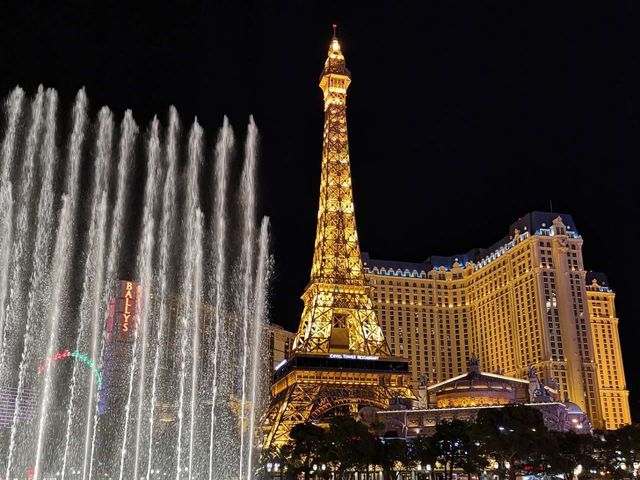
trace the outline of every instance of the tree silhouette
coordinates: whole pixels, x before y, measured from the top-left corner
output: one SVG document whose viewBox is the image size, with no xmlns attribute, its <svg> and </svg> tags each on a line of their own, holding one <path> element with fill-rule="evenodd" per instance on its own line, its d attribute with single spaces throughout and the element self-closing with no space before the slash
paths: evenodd
<svg viewBox="0 0 640 480">
<path fill-rule="evenodd" d="M 499 478 L 506 475 L 514 480 L 518 471 L 531 468 L 539 470 L 544 467 L 543 461 L 553 442 L 545 425 L 540 411 L 534 408 L 522 405 L 507 405 L 502 408 L 481 409 L 472 428 L 472 437 L 478 445 L 480 452 L 488 459 L 494 459 L 497 463 L 497 473 Z"/>
</svg>

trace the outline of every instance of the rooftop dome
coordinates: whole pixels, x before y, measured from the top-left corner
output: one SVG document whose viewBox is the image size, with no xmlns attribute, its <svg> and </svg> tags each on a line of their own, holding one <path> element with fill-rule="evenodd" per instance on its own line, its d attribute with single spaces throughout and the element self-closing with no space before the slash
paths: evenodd
<svg viewBox="0 0 640 480">
<path fill-rule="evenodd" d="M 494 374 L 481 371 L 478 358 L 473 355 L 468 362 L 468 373 L 457 376 L 428 387 L 431 399 L 437 408 L 464 407 L 495 405 L 501 405 L 511 403 L 525 403 L 528 399 L 527 389 L 529 385 L 528 381 L 498 374 Z"/>
</svg>

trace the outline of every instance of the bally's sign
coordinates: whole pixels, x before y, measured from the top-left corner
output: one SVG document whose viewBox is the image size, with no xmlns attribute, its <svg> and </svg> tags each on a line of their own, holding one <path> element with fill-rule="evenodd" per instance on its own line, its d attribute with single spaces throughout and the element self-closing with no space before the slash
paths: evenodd
<svg viewBox="0 0 640 480">
<path fill-rule="evenodd" d="M 119 336 L 121 340 L 129 336 L 130 332 L 136 329 L 140 307 L 141 286 L 136 283 L 131 281 L 120 281 L 120 294 L 116 306 L 116 317 L 118 321 L 120 331 Z"/>
</svg>

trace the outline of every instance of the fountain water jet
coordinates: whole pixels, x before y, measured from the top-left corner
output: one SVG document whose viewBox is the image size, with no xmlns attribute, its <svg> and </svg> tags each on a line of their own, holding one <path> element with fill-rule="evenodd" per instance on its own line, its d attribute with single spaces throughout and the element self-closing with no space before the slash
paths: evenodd
<svg viewBox="0 0 640 480">
<path fill-rule="evenodd" d="M 218 365 L 222 317 L 222 312 L 225 300 L 222 287 L 225 283 L 226 216 L 227 178 L 230 158 L 232 154 L 234 142 L 233 132 L 226 115 L 223 120 L 223 126 L 220 131 L 216 147 L 215 176 L 216 183 L 213 222 L 210 235 L 214 240 L 214 244 L 211 249 L 214 253 L 213 267 L 215 271 L 212 287 L 211 298 L 214 306 L 214 323 L 212 365 L 210 427 L 209 450 L 209 480 L 213 480 L 214 466 L 213 462 L 216 416 L 215 412 L 218 389 Z"/>
<path fill-rule="evenodd" d="M 225 117 L 211 161 L 205 154 L 204 130 L 195 121 L 183 152 L 177 110 L 170 108 L 168 127 L 164 133 L 157 118 L 152 121 L 144 146 L 145 162 L 135 154 L 142 149 L 131 111 L 125 112 L 119 131 L 114 130 L 114 115 L 103 107 L 92 125 L 83 89 L 76 96 L 66 149 L 58 147 L 57 93 L 41 87 L 29 101 L 18 87 L 6 100 L 0 172 L 0 201 L 2 205 L 0 231 L 0 390 L 16 393 L 3 408 L 14 412 L 10 419 L 0 418 L 0 428 L 11 427 L 10 435 L 0 437 L 0 470 L 8 478 L 23 477 L 28 470 L 39 480 L 59 474 L 64 478 L 152 478 L 169 475 L 179 479 L 249 479 L 253 474 L 253 431 L 261 403 L 263 371 L 262 329 L 265 323 L 268 273 L 267 224 L 264 220 L 258 237 L 258 208 L 256 196 L 257 130 L 252 118 L 249 124 L 239 185 L 233 182 L 233 132 Z"/>
<path fill-rule="evenodd" d="M 23 289 L 24 283 L 23 276 L 29 275 L 27 268 L 28 261 L 26 252 L 30 238 L 28 232 L 30 221 L 35 172 L 35 157 L 39 144 L 43 113 L 44 91 L 41 85 L 31 107 L 31 121 L 27 138 L 21 174 L 22 187 L 19 191 L 17 217 L 12 251 L 13 255 L 12 272 L 7 303 L 5 309 L 6 316 L 3 335 L 3 350 L 0 355 L 0 379 L 6 382 L 10 378 L 13 364 L 11 356 L 20 349 L 20 340 L 22 340 L 22 350 L 18 370 L 18 381 L 10 439 L 7 463 L 7 478 L 9 475 L 13 454 L 15 449 L 17 431 L 15 427 L 23 396 L 27 363 L 26 355 L 38 338 L 33 335 L 32 321 L 27 320 L 22 338 L 19 318 L 24 305 Z M 43 260 L 44 251 L 40 249 L 36 254 L 36 269 Z M 36 234 L 41 240 L 46 235 L 41 228 L 36 227 Z M 32 286 L 38 279 L 40 273 L 36 272 L 29 282 Z M 28 292 L 34 296 L 37 292 Z"/>
<path fill-rule="evenodd" d="M 160 317 L 155 342 L 155 353 L 151 395 L 151 411 L 149 419 L 148 434 L 149 441 L 148 443 L 146 480 L 148 480 L 151 473 L 152 457 L 154 438 L 154 417 L 157 398 L 158 377 L 160 364 L 161 347 L 164 337 L 165 321 L 168 303 L 165 298 L 168 291 L 168 274 L 171 236 L 174 220 L 173 210 L 176 194 L 176 186 L 177 139 L 179 128 L 179 121 L 177 111 L 174 106 L 170 107 L 168 136 L 166 144 L 166 175 L 163 190 L 163 205 L 160 235 L 159 283 L 160 305 L 159 309 Z"/>
<path fill-rule="evenodd" d="M 153 275 L 151 258 L 155 240 L 153 233 L 155 225 L 154 212 L 156 206 L 157 192 L 157 187 L 159 180 L 161 148 L 159 134 L 159 121 L 154 118 L 148 143 L 148 167 L 147 184 L 145 188 L 145 205 L 142 236 L 143 242 L 138 256 L 137 265 L 138 275 L 142 285 L 150 285 Z M 139 372 L 137 419 L 135 440 L 134 478 L 138 479 L 139 460 L 143 413 L 146 370 L 147 337 L 149 312 L 148 306 L 151 296 L 149 290 L 144 290 L 140 299 L 141 307 L 141 312 L 139 316 L 138 329 L 142 331 L 142 346 L 141 360 Z"/>
<path fill-rule="evenodd" d="M 5 319 L 5 302 L 7 293 L 9 268 L 10 248 L 12 241 L 13 188 L 10 176 L 14 165 L 19 123 L 22 113 L 22 108 L 24 100 L 24 92 L 20 87 L 16 87 L 7 99 L 5 104 L 7 121 L 5 137 L 2 143 L 0 179 L 0 344 L 2 348 L 2 352 L 6 351 L 4 331 Z M 3 378 L 4 352 L 0 354 L 0 378 Z"/>
<path fill-rule="evenodd" d="M 244 215 L 243 234 L 243 240 L 241 256 L 242 294 L 241 293 L 242 337 L 243 341 L 242 350 L 241 418 L 240 435 L 239 470 L 239 478 L 243 479 L 243 473 L 245 449 L 245 411 L 247 403 L 247 374 L 248 360 L 250 356 L 249 340 L 250 318 L 253 314 L 252 303 L 250 299 L 253 286 L 252 278 L 255 243 L 255 214 L 256 205 L 255 194 L 257 143 L 257 130 L 252 116 L 249 123 L 248 132 L 245 148 L 245 162 L 242 174 L 241 187 L 241 203 Z"/>
<path fill-rule="evenodd" d="M 265 317 L 266 309 L 267 286 L 269 273 L 269 222 L 268 218 L 263 218 L 261 225 L 259 239 L 259 247 L 254 306 L 255 306 L 253 332 L 253 351 L 251 361 L 251 380 L 250 384 L 251 392 L 251 408 L 249 422 L 249 432 L 254 432 L 256 425 L 256 415 L 261 409 L 258 403 L 260 399 L 260 383 L 258 380 L 258 376 L 261 369 L 260 346 L 262 343 L 262 336 L 265 325 L 263 323 Z M 247 459 L 247 478 L 252 478 L 253 466 L 253 447 L 254 435 L 249 435 L 249 445 Z"/>
<path fill-rule="evenodd" d="M 131 110 L 126 110 L 121 126 L 121 136 L 120 140 L 116 192 L 116 197 L 111 228 L 110 247 L 107 264 L 106 282 L 113 278 L 116 271 L 118 256 L 122 243 L 125 209 L 128 181 L 132 160 L 132 153 L 136 136 L 138 132 L 138 128 L 134 121 Z M 96 402 L 92 412 L 93 399 L 89 396 L 87 400 L 86 419 L 87 428 L 85 440 L 85 450 L 83 466 L 83 477 L 87 469 L 86 465 L 88 460 L 88 477 L 91 478 L 95 448 L 95 444 L 100 403 Z M 98 355 L 100 368 L 102 367 L 107 328 L 103 328 L 100 340 L 100 351 Z M 102 305 L 108 304 L 110 290 L 106 287 L 103 291 Z M 91 446 L 89 455 L 87 455 L 86 447 L 87 443 Z M 96 352 L 93 346 L 91 351 Z M 103 314 L 104 319 L 108 317 Z M 91 434 L 91 440 L 88 439 Z"/>
<path fill-rule="evenodd" d="M 40 86 L 37 94 L 31 104 L 31 114 L 30 123 L 24 149 L 23 161 L 20 176 L 20 187 L 17 191 L 16 217 L 11 230 L 13 234 L 11 251 L 12 259 L 11 265 L 7 265 L 11 275 L 8 285 L 8 298 L 4 306 L 3 349 L 0 353 L 0 378 L 6 378 L 11 375 L 14 367 L 11 362 L 12 354 L 20 349 L 21 315 L 23 311 L 24 299 L 23 289 L 24 285 L 23 276 L 27 274 L 27 252 L 31 238 L 27 235 L 30 224 L 35 173 L 35 159 L 40 140 L 40 136 L 43 119 L 44 89 Z M 9 248 L 8 244 L 2 248 Z"/>
<path fill-rule="evenodd" d="M 199 384 L 198 368 L 200 355 L 200 318 L 202 298 L 202 256 L 203 258 L 202 246 L 203 213 L 198 209 L 196 213 L 196 220 L 194 236 L 193 240 L 194 244 L 194 270 L 193 274 L 194 278 L 193 292 L 190 309 L 194 323 L 191 327 L 193 333 L 191 343 L 192 347 L 191 374 L 191 393 L 189 427 L 189 447 L 188 478 L 193 478 L 193 468 L 195 429 L 195 423 L 197 403 L 198 384 Z"/>
<path fill-rule="evenodd" d="M 199 200 L 196 187 L 201 159 L 203 132 L 196 119 L 193 125 L 189 136 L 187 174 L 186 180 L 187 184 L 183 222 L 183 229 L 187 240 L 181 264 L 181 274 L 185 298 L 185 307 L 179 319 L 180 357 L 178 417 L 178 431 L 176 447 L 176 479 L 178 480 L 181 474 L 183 441 L 185 381 L 189 353 L 188 346 L 190 317 L 192 316 L 192 307 L 191 300 L 195 283 L 194 274 L 194 265 L 197 252 L 197 241 L 196 237 L 198 220 L 200 215 Z"/>
</svg>

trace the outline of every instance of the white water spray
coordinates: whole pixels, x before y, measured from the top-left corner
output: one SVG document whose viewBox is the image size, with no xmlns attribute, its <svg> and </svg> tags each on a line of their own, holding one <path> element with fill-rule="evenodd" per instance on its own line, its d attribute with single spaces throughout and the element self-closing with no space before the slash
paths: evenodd
<svg viewBox="0 0 640 480">
<path fill-rule="evenodd" d="M 160 233 L 160 266 L 159 279 L 160 289 L 159 293 L 160 297 L 159 319 L 155 343 L 155 350 L 151 394 L 151 410 L 149 418 L 148 435 L 149 441 L 148 446 L 146 479 L 150 479 L 153 454 L 155 409 L 157 402 L 161 348 L 163 343 L 168 303 L 166 297 L 168 290 L 168 275 L 170 255 L 170 246 L 174 223 L 174 206 L 176 195 L 177 146 L 178 142 L 179 120 L 176 108 L 170 107 L 168 137 L 165 148 L 166 160 L 166 175 L 163 189 L 162 210 L 162 219 Z"/>
<path fill-rule="evenodd" d="M 262 341 L 263 331 L 266 326 L 267 300 L 267 289 L 269 270 L 269 220 L 267 216 L 262 220 L 259 237 L 259 246 L 257 270 L 256 274 L 254 312 L 252 329 L 253 333 L 252 345 L 251 376 L 250 386 L 251 390 L 251 408 L 249 422 L 249 436 L 247 454 L 247 478 L 251 480 L 253 472 L 253 455 L 256 421 L 257 415 L 260 411 L 260 389 L 259 374 L 261 367 L 263 348 Z"/>
<path fill-rule="evenodd" d="M 198 208 L 196 216 L 196 221 L 193 241 L 194 243 L 194 284 L 190 310 L 193 320 L 192 330 L 191 373 L 191 392 L 189 430 L 189 447 L 188 478 L 192 480 L 194 473 L 194 445 L 196 426 L 195 422 L 199 387 L 198 389 L 199 379 L 200 351 L 200 343 L 201 327 L 200 322 L 202 299 L 202 259 L 203 255 L 202 244 L 203 214 Z"/>
<path fill-rule="evenodd" d="M 183 227 L 187 241 L 182 260 L 182 280 L 185 296 L 184 305 L 180 317 L 179 326 L 181 342 L 180 351 L 180 360 L 178 410 L 178 429 L 176 449 L 176 480 L 180 479 L 182 468 L 183 431 L 185 420 L 184 404 L 186 372 L 190 354 L 188 345 L 189 333 L 189 325 L 192 320 L 192 313 L 190 301 L 192 297 L 194 284 L 194 262 L 196 255 L 196 243 L 197 225 L 199 214 L 199 201 L 196 188 L 202 152 L 202 141 L 203 131 L 195 119 L 189 137 L 187 174 L 186 183 L 186 194 Z"/>
<path fill-rule="evenodd" d="M 115 204 L 111 229 L 110 246 L 107 264 L 106 283 L 111 282 L 116 272 L 118 257 L 122 242 L 128 182 L 130 172 L 135 141 L 138 132 L 138 128 L 134 121 L 131 110 L 126 110 L 121 126 L 118 167 Z M 91 407 L 93 400 L 91 395 L 87 398 L 85 450 L 83 465 L 83 476 L 87 470 L 87 456 L 86 445 L 89 432 L 91 432 L 90 451 L 88 458 L 88 478 L 92 478 L 96 438 L 99 415 L 99 403 L 96 403 L 92 413 Z M 100 352 L 96 352 L 96 345 L 92 345 L 92 358 L 98 358 L 98 364 L 102 370 L 104 349 L 106 340 L 106 321 L 100 341 Z M 108 305 L 110 289 L 106 287 L 103 291 L 102 305 Z M 103 311 L 103 317 L 106 318 Z"/>
<path fill-rule="evenodd" d="M 209 454 L 209 480 L 214 480 L 214 441 L 216 422 L 216 414 L 215 409 L 217 404 L 219 360 L 219 352 L 221 340 L 222 313 L 226 300 L 223 289 L 225 281 L 227 231 L 226 226 L 227 218 L 226 205 L 228 174 L 230 158 L 232 154 L 234 142 L 233 131 L 225 116 L 219 135 L 216 147 L 215 180 L 215 196 L 213 222 L 211 236 L 214 240 L 213 250 L 215 254 L 213 267 L 215 271 L 212 287 L 213 292 L 211 296 L 214 307 L 214 322 L 212 364 L 211 400 Z"/>
<path fill-rule="evenodd" d="M 23 333 L 22 340 L 22 350 L 18 372 L 18 384 L 14 409 L 12 427 L 10 435 L 7 465 L 7 478 L 11 469 L 16 443 L 17 430 L 15 426 L 21 407 L 24 394 L 24 373 L 27 367 L 26 356 L 33 340 L 32 326 L 27 321 L 24 333 L 20 331 L 20 311 L 24 303 L 23 292 L 23 275 L 27 275 L 27 252 L 30 239 L 27 235 L 29 227 L 36 166 L 35 159 L 39 143 L 43 117 L 44 92 L 41 85 L 31 107 L 31 122 L 26 144 L 21 175 L 22 187 L 19 192 L 17 217 L 16 221 L 17 225 L 12 249 L 13 257 L 12 275 L 9 287 L 8 303 L 4 328 L 3 350 L 0 354 L 0 373 L 3 381 L 7 382 L 11 365 L 12 354 L 20 348 L 19 341 L 19 333 Z M 42 262 L 43 253 L 41 248 L 39 258 L 35 263 Z M 29 284 L 32 285 L 37 280 L 31 276 Z M 41 243 L 45 234 L 39 229 Z M 35 235 L 38 236 L 38 228 Z"/>
<path fill-rule="evenodd" d="M 23 275 L 29 275 L 27 253 L 32 239 L 28 234 L 32 214 L 34 181 L 36 177 L 36 168 L 35 161 L 41 138 L 44 108 L 44 91 L 41 85 L 31 104 L 30 117 L 30 123 L 24 149 L 23 161 L 20 176 L 20 188 L 16 190 L 17 195 L 15 208 L 17 207 L 11 253 L 12 260 L 9 266 L 11 275 L 8 286 L 8 298 L 5 313 L 3 337 L 3 349 L 0 353 L 0 378 L 6 382 L 11 374 L 13 366 L 6 360 L 12 357 L 15 352 L 20 350 L 21 328 L 22 323 L 21 319 L 26 303 L 23 290 L 24 286 Z"/>
<path fill-rule="evenodd" d="M 66 478 L 117 478 L 124 480 L 161 477 L 227 479 L 253 475 L 251 428 L 256 426 L 259 385 L 267 377 L 254 368 L 260 367 L 256 327 L 263 321 L 261 301 L 266 247 L 256 239 L 256 128 L 251 120 L 241 183 L 232 182 L 233 133 L 225 118 L 212 161 L 205 157 L 204 133 L 196 122 L 191 130 L 187 147 L 181 147 L 177 110 L 170 109 L 168 129 L 163 133 L 154 119 L 146 145 L 146 164 L 137 159 L 136 128 L 131 112 L 125 112 L 120 130 L 114 131 L 112 115 L 105 107 L 91 124 L 84 89 L 77 93 L 66 146 L 56 145 L 61 136 L 56 91 L 40 89 L 28 100 L 19 88 L 7 98 L 0 170 L 0 222 L 0 330 L 0 390 L 13 392 L 12 418 L 0 418 L 12 431 L 0 440 L 0 464 L 6 477 L 19 478 L 28 470 L 39 480 L 57 475 Z M 123 287 L 134 282 L 139 288 L 131 324 L 124 310 Z"/>
<path fill-rule="evenodd" d="M 7 126 L 1 149 L 0 194 L 0 343 L 2 351 L 6 351 L 4 331 L 5 317 L 5 303 L 7 294 L 10 257 L 12 239 L 13 187 L 10 176 L 14 165 L 15 152 L 17 143 L 19 122 L 22 114 L 22 108 L 24 100 L 24 92 L 20 87 L 16 87 L 5 101 L 5 106 L 7 121 Z M 2 353 L 0 355 L 0 382 L 4 381 Z"/>
<path fill-rule="evenodd" d="M 137 329 L 141 334 L 141 357 L 138 378 L 138 399 L 135 444 L 133 478 L 138 480 L 139 460 L 141 448 L 141 437 L 143 421 L 143 408 L 145 404 L 145 392 L 147 345 L 147 333 L 149 329 L 148 321 L 150 316 L 151 302 L 152 295 L 149 287 L 152 283 L 152 259 L 155 240 L 155 220 L 154 216 L 157 200 L 157 193 L 159 180 L 161 148 L 159 133 L 159 122 L 156 117 L 153 121 L 147 146 L 148 166 L 147 183 L 145 187 L 145 205 L 143 217 L 142 247 L 138 255 L 137 264 L 137 270 L 143 292 L 139 298 L 140 304 Z"/>
<path fill-rule="evenodd" d="M 48 318 L 48 331 L 50 335 L 45 358 L 52 358 L 57 341 L 58 326 L 61 313 L 61 300 L 64 282 L 67 270 L 69 258 L 66 254 L 71 246 L 71 203 L 65 195 L 63 203 L 53 259 L 52 280 L 51 311 Z M 44 443 L 44 432 L 48 416 L 48 410 L 50 399 L 50 392 L 52 384 L 53 369 L 48 368 L 45 373 L 44 388 L 41 400 L 37 433 L 34 470 L 35 474 L 35 480 L 39 480 L 41 471 L 40 467 Z"/>
<path fill-rule="evenodd" d="M 255 194 L 257 143 L 257 129 L 251 116 L 249 124 L 247 139 L 245 145 L 245 163 L 243 169 L 241 183 L 241 203 L 243 214 L 243 240 L 241 258 L 242 292 L 241 301 L 242 335 L 243 343 L 242 347 L 241 388 L 241 412 L 239 463 L 239 479 L 243 480 L 243 470 L 245 462 L 245 439 L 247 399 L 247 379 L 248 361 L 250 354 L 249 336 L 250 320 L 253 313 L 252 308 L 251 294 L 253 285 L 253 260 L 255 245 L 255 225 L 256 205 Z"/>
<path fill-rule="evenodd" d="M 151 277 L 151 264 L 153 251 L 155 223 L 154 214 L 156 204 L 159 167 L 160 144 L 159 135 L 159 119 L 154 118 L 151 127 L 147 144 L 147 172 L 145 184 L 143 220 L 141 238 L 141 244 L 136 263 L 136 269 L 141 280 L 142 292 L 139 297 L 138 318 L 135 329 L 135 338 L 132 349 L 133 355 L 129 375 L 129 388 L 125 412 L 124 429 L 122 440 L 120 463 L 120 480 L 125 476 L 126 445 L 128 438 L 134 380 L 138 355 L 142 356 L 139 369 L 139 384 L 138 397 L 144 397 L 144 374 L 146 355 L 146 336 L 148 312 L 151 295 L 149 288 Z M 137 435 L 135 441 L 134 478 L 137 478 L 139 443 L 140 428 L 137 428 Z M 135 423 L 140 424 L 142 420 L 138 415 Z M 139 340 L 142 340 L 139 353 L 138 348 Z M 140 414 L 141 408 L 139 403 L 138 414 Z"/>
</svg>

